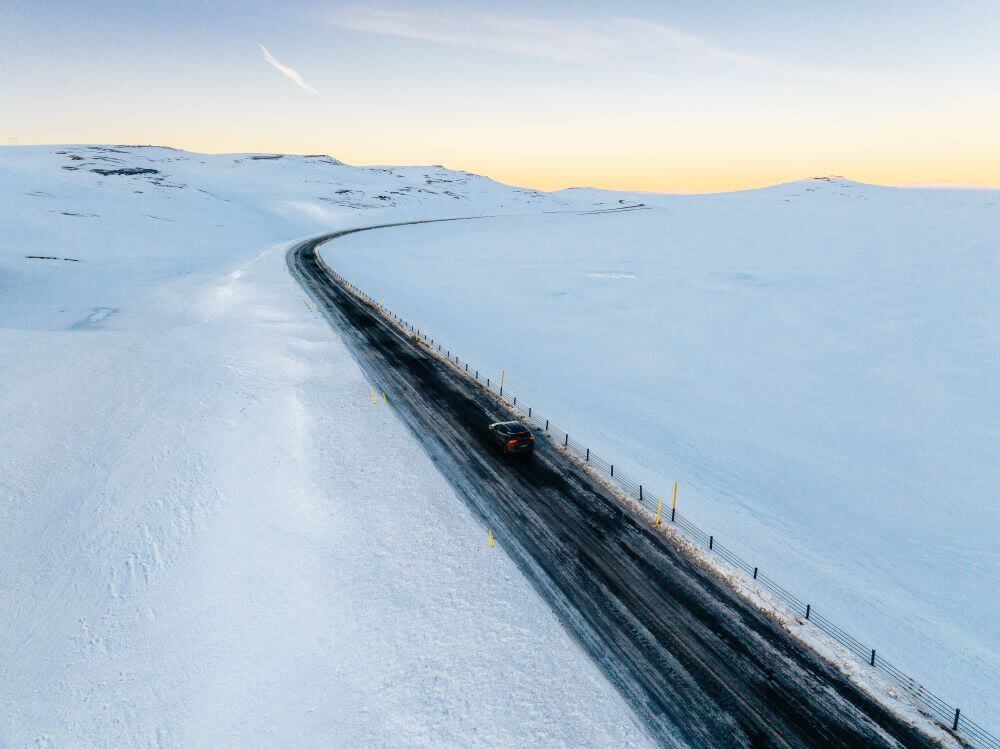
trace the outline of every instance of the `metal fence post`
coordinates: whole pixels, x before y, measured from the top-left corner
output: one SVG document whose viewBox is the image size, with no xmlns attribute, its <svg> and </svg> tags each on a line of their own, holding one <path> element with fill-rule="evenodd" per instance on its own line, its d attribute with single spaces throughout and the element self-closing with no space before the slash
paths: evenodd
<svg viewBox="0 0 1000 749">
<path fill-rule="evenodd" d="M 565 435 L 564 446 L 568 446 L 568 433 Z"/>
<path fill-rule="evenodd" d="M 756 566 L 754 569 L 753 575 L 753 579 L 755 579 L 756 581 L 758 574 L 758 569 Z"/>
<path fill-rule="evenodd" d="M 588 447 L 586 450 L 586 461 L 589 462 L 590 449 Z"/>
<path fill-rule="evenodd" d="M 549 420 L 547 419 L 545 423 L 545 431 L 548 431 L 549 429 Z"/>
<path fill-rule="evenodd" d="M 714 546 L 714 536 L 710 535 L 709 540 L 709 549 L 712 550 Z"/>
<path fill-rule="evenodd" d="M 957 731 L 959 722 L 960 714 L 960 709 L 956 708 L 954 720 L 953 725 L 953 731 Z"/>
<path fill-rule="evenodd" d="M 614 466 L 615 465 L 611 464 L 610 469 L 610 474 L 612 478 L 614 475 Z"/>
<path fill-rule="evenodd" d="M 805 617 L 808 620 L 810 617 L 811 605 L 807 603 Z"/>
<path fill-rule="evenodd" d="M 529 407 L 528 412 L 528 417 L 531 418 L 532 414 L 532 409 L 533 408 Z"/>
<path fill-rule="evenodd" d="M 641 484 L 639 486 L 639 499 L 641 503 L 643 500 L 643 488 Z"/>
<path fill-rule="evenodd" d="M 876 653 L 876 649 L 872 649 L 871 652 L 870 664 L 871 666 L 875 666 Z"/>
</svg>

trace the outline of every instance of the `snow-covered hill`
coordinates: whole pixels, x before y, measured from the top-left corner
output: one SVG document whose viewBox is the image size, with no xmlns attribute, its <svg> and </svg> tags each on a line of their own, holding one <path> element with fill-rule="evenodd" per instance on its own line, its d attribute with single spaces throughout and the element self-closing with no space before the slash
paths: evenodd
<svg viewBox="0 0 1000 749">
<path fill-rule="evenodd" d="M 192 293 L 208 277 L 221 275 L 251 248 L 332 227 L 361 224 L 391 216 L 396 219 L 555 210 L 574 204 L 573 200 L 505 186 L 486 178 L 436 167 L 362 168 L 347 166 L 331 158 L 256 154 L 210 156 L 154 147 L 81 147 L 58 148 L 28 147 L 3 149 L 0 159 L 0 201 L 6 241 L 0 253 L 0 270 L 7 293 L 0 300 L 0 311 L 7 327 L 63 328 L 86 319 L 92 313 L 89 283 L 112 277 L 118 280 L 103 292 L 99 307 L 113 317 L 104 326 L 172 324 L 201 319 L 212 306 L 212 298 L 191 306 Z M 158 295 L 156 308 L 146 312 L 149 300 L 135 298 L 140 287 Z M 128 308 L 128 316 L 111 312 Z M 43 304 L 48 297 L 55 307 Z"/>
<path fill-rule="evenodd" d="M 1000 194 L 994 191 L 894 189 L 829 177 L 730 194 L 687 196 L 606 193 L 598 190 L 569 190 L 558 194 L 612 206 L 623 200 L 640 200 L 652 208 L 611 214 L 520 217 L 457 224 L 417 226 L 347 237 L 323 249 L 331 265 L 476 366 L 506 376 L 507 389 L 626 473 L 665 493 L 680 479 L 680 508 L 706 531 L 938 694 L 999 734 L 1000 670 L 998 507 L 1000 464 Z"/>
<path fill-rule="evenodd" d="M 570 200 L 506 187 L 486 179 L 436 168 L 361 169 L 325 157 L 205 156 L 158 148 L 33 147 L 0 149 L 0 746 L 154 746 L 645 745 L 647 740 L 628 709 L 562 629 L 503 553 L 503 537 L 495 548 L 405 430 L 370 389 L 341 343 L 310 308 L 284 266 L 287 240 L 313 232 L 398 218 L 563 209 Z"/>
</svg>

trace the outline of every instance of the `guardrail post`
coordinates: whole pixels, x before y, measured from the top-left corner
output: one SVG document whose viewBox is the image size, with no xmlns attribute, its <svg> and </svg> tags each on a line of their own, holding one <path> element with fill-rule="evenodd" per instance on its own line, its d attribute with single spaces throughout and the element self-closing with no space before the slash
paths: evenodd
<svg viewBox="0 0 1000 749">
<path fill-rule="evenodd" d="M 758 569 L 756 566 L 754 569 L 753 575 L 753 579 L 756 580 L 758 575 Z"/>
<path fill-rule="evenodd" d="M 513 397 L 513 401 L 512 405 L 515 406 L 516 406 L 516 397 L 517 396 Z"/>
<path fill-rule="evenodd" d="M 469 370 L 469 366 L 467 362 L 465 365 L 465 372 L 468 372 Z"/>
<path fill-rule="evenodd" d="M 639 496 L 640 502 L 643 501 L 643 488 L 641 484 L 639 486 Z"/>
<path fill-rule="evenodd" d="M 545 423 L 545 431 L 548 431 L 549 429 L 549 420 L 547 419 Z"/>
<path fill-rule="evenodd" d="M 478 370 L 475 370 L 475 378 L 478 382 Z"/>
<path fill-rule="evenodd" d="M 588 447 L 586 450 L 586 462 L 589 462 L 590 449 Z"/>
<path fill-rule="evenodd" d="M 710 538 L 709 549 L 712 550 L 714 546 L 714 536 L 710 535 Z"/>
<path fill-rule="evenodd" d="M 610 469 L 610 474 L 612 478 L 614 475 L 614 466 L 615 465 L 611 464 Z"/>
<path fill-rule="evenodd" d="M 876 653 L 876 649 L 872 649 L 871 652 L 870 664 L 871 666 L 875 666 Z"/>
<path fill-rule="evenodd" d="M 569 433 L 565 434 L 564 446 L 567 446 L 568 448 L 568 434 Z"/>
<path fill-rule="evenodd" d="M 807 603 L 805 617 L 808 620 L 810 617 L 811 605 Z"/>
<path fill-rule="evenodd" d="M 953 731 L 957 731 L 959 722 L 960 714 L 960 709 L 956 708 L 954 720 L 953 725 Z"/>
</svg>

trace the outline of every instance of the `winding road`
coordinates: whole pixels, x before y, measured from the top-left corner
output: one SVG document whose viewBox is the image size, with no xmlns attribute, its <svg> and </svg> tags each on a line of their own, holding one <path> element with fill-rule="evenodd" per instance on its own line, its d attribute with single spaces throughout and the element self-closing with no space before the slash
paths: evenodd
<svg viewBox="0 0 1000 749">
<path fill-rule="evenodd" d="M 319 245 L 357 231 L 382 230 L 406 224 L 390 224 L 323 235 L 295 244 L 286 255 L 290 271 L 340 333 L 371 382 L 388 393 L 392 405 L 457 492 L 485 524 L 567 628 L 640 717 L 654 740 L 665 746 L 726 747 L 770 746 L 787 747 L 938 746 L 935 742 L 885 708 L 693 560 L 545 440 L 538 440 L 534 459 L 507 460 L 486 445 L 485 430 L 489 422 L 514 417 L 493 396 L 383 316 L 377 308 L 349 290 L 317 255 Z"/>
</svg>

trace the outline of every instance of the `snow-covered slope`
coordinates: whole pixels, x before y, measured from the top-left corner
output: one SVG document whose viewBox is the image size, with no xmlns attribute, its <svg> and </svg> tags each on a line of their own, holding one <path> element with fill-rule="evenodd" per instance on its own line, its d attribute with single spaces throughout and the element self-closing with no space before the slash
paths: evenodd
<svg viewBox="0 0 1000 749">
<path fill-rule="evenodd" d="M 358 169 L 321 157 L 200 156 L 165 149 L 72 147 L 0 149 L 0 668 L 0 746 L 154 746 L 643 745 L 648 742 L 629 711 L 508 561 L 444 482 L 387 406 L 372 402 L 369 386 L 337 338 L 309 307 L 284 267 L 286 240 L 317 231 L 396 218 L 562 209 L 570 202 L 441 169 Z"/>
<path fill-rule="evenodd" d="M 105 326 L 174 324 L 201 319 L 212 310 L 213 294 L 192 306 L 191 297 L 207 277 L 221 275 L 252 248 L 329 228 L 363 224 L 390 216 L 395 219 L 555 210 L 571 205 L 571 200 L 505 186 L 485 178 L 435 167 L 361 168 L 346 166 L 328 157 L 260 155 L 201 155 L 161 148 L 90 147 L 46 148 L 4 148 L 0 165 L 0 199 L 5 241 L 0 261 L 5 293 L 0 306 L 7 327 L 64 328 L 87 319 L 91 292 L 85 279 L 117 278 L 103 293 L 103 309 L 129 308 L 128 317 L 109 321 Z M 158 306 L 147 315 L 136 296 L 139 286 L 157 297 Z M 34 260 L 27 256 L 53 257 L 57 260 Z M 43 298 L 51 298 L 56 307 L 43 305 Z"/>
<path fill-rule="evenodd" d="M 682 511 L 715 537 L 977 721 L 998 732 L 1000 548 L 996 544 L 1000 471 L 1000 193 L 985 191 L 902 190 L 823 178 L 741 193 L 699 196 L 627 195 L 582 189 L 559 193 L 612 207 L 621 200 L 642 199 L 651 209 L 612 214 L 511 217 L 457 224 L 417 226 L 347 237 L 323 249 L 330 264 L 484 371 L 506 371 L 507 388 L 626 473 L 665 492 L 679 479 Z"/>
</svg>

